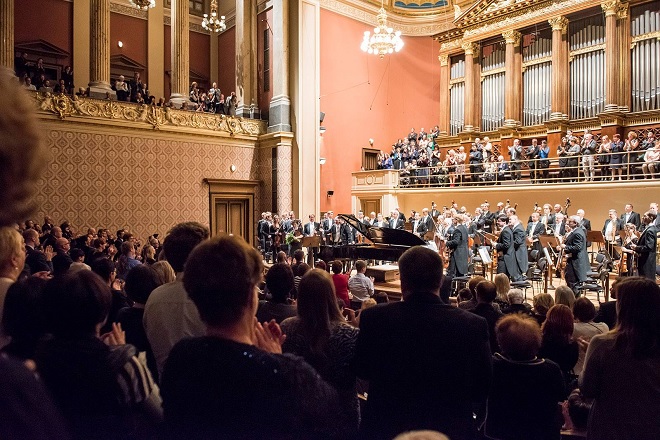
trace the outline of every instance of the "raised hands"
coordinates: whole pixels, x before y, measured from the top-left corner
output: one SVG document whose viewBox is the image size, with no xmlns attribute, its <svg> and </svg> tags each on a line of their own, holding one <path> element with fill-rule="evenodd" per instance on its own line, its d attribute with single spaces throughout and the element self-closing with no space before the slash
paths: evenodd
<svg viewBox="0 0 660 440">
<path fill-rule="evenodd" d="M 284 335 L 280 327 L 274 319 L 269 322 L 259 323 L 255 316 L 254 321 L 254 334 L 253 341 L 254 345 L 261 349 L 270 353 L 276 353 L 278 354 L 282 353 L 282 345 L 286 339 L 286 335 Z"/>
<path fill-rule="evenodd" d="M 112 323 L 112 330 L 109 332 L 104 334 L 100 337 L 102 341 L 106 343 L 107 345 L 111 346 L 126 345 L 125 333 L 122 329 L 120 323 Z"/>
</svg>

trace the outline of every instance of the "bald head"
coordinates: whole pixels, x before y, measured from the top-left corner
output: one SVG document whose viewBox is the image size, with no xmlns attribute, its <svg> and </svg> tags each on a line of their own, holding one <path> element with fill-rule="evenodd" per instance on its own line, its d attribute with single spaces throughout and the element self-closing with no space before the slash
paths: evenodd
<svg viewBox="0 0 660 440">
<path fill-rule="evenodd" d="M 70 245 L 68 240 L 64 238 L 58 238 L 55 243 L 56 249 L 59 251 L 67 251 L 70 249 Z"/>
</svg>

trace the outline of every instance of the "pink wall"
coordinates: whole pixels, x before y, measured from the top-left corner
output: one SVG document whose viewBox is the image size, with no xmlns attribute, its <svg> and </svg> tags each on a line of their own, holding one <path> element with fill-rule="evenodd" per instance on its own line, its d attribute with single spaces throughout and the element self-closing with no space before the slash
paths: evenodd
<svg viewBox="0 0 660 440">
<path fill-rule="evenodd" d="M 234 26 L 221 33 L 218 42 L 218 77 L 217 82 L 223 94 L 228 95 L 236 89 L 236 64 L 235 57 L 236 51 L 235 36 L 236 34 Z"/>
<path fill-rule="evenodd" d="M 359 170 L 361 166 L 363 147 L 368 147 L 368 138 L 374 138 L 374 147 L 389 152 L 396 139 L 405 136 L 412 127 L 430 129 L 439 122 L 439 77 L 438 44 L 429 37 L 403 37 L 405 45 L 400 53 L 381 58 L 361 52 L 360 47 L 364 31 L 371 30 L 368 26 L 340 15 L 321 9 L 321 69 L 320 88 L 321 92 L 320 109 L 326 114 L 323 126 L 327 128 L 321 144 L 321 156 L 326 158 L 326 163 L 321 166 L 321 211 L 351 212 L 351 172 Z M 324 196 L 329 189 L 335 192 L 331 199 Z"/>
<path fill-rule="evenodd" d="M 70 53 L 69 58 L 64 58 L 59 61 L 62 66 L 71 65 L 73 54 L 73 3 L 61 0 L 20 0 L 15 3 L 15 43 L 21 43 L 36 40 L 43 40 Z"/>
<path fill-rule="evenodd" d="M 190 69 L 200 74 L 206 78 L 210 79 L 210 83 L 215 80 L 210 78 L 210 38 L 215 37 L 210 35 L 194 32 L 189 32 L 189 45 L 190 49 L 189 54 Z"/>
<path fill-rule="evenodd" d="M 148 74 L 146 67 L 148 62 L 147 58 L 148 36 L 147 21 L 138 18 L 116 13 L 111 13 L 110 26 L 110 44 L 111 56 L 122 54 L 145 66 L 145 73 L 141 78 L 146 78 L 148 83 Z M 123 48 L 118 47 L 118 41 L 123 41 Z"/>
</svg>

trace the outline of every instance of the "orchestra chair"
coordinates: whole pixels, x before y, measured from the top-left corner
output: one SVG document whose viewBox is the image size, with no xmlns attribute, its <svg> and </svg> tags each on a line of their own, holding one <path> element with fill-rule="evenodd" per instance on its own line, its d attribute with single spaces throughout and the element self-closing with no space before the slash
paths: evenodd
<svg viewBox="0 0 660 440">
<path fill-rule="evenodd" d="M 594 278 L 590 278 L 585 282 L 575 287 L 579 294 L 586 295 L 587 292 L 595 292 L 598 303 L 600 303 L 600 294 L 603 293 L 606 302 L 610 299 L 606 288 L 609 282 L 609 272 L 606 268 L 602 268 L 598 274 L 598 276 Z"/>
<path fill-rule="evenodd" d="M 452 296 L 456 296 L 458 291 L 466 286 L 469 281 L 475 273 L 475 266 L 473 262 L 468 265 L 468 273 L 464 276 L 457 277 L 453 277 L 451 287 Z"/>
<path fill-rule="evenodd" d="M 527 279 L 519 281 L 512 281 L 510 284 L 512 289 L 519 289 L 523 290 L 524 294 L 524 300 L 527 301 L 527 289 L 532 288 L 532 296 L 534 296 L 534 288 L 531 282 L 531 280 L 533 277 L 535 266 L 530 266 L 525 275 Z"/>
</svg>

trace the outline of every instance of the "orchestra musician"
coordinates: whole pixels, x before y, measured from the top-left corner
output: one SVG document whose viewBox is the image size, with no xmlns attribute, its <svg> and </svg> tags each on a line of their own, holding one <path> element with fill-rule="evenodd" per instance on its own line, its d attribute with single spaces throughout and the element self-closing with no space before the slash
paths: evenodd
<svg viewBox="0 0 660 440">
<path fill-rule="evenodd" d="M 469 256 L 468 249 L 468 231 L 464 224 L 465 222 L 465 216 L 461 214 L 458 214 L 453 217 L 456 225 L 450 239 L 446 243 L 447 248 L 451 250 L 449 265 L 447 271 L 447 276 L 452 278 L 455 277 L 465 276 L 468 271 L 468 260 Z"/>
<path fill-rule="evenodd" d="M 614 209 L 610 209 L 606 220 L 603 227 L 602 232 L 606 242 L 606 246 L 609 253 L 614 259 L 618 259 L 620 257 L 615 253 L 614 245 L 620 244 L 619 232 L 625 224 L 618 218 L 617 211 Z"/>
<path fill-rule="evenodd" d="M 659 229 L 654 225 L 657 215 L 651 212 L 646 212 L 642 218 L 642 222 L 646 227 L 639 238 L 637 244 L 632 246 L 632 248 L 638 256 L 638 275 L 655 281 L 656 269 L 657 235 Z"/>
<path fill-rule="evenodd" d="M 500 215 L 497 220 L 497 224 L 500 230 L 500 234 L 494 248 L 498 252 L 497 267 L 497 273 L 504 273 L 512 280 L 521 278 L 522 274 L 518 263 L 516 260 L 515 249 L 513 245 L 513 231 L 508 225 L 509 218 L 505 215 Z"/>
<path fill-rule="evenodd" d="M 284 242 L 284 232 L 280 223 L 280 217 L 277 215 L 273 215 L 272 219 L 274 220 L 270 224 L 268 233 L 270 237 L 271 247 L 271 257 L 274 265 L 276 259 L 277 253 L 282 250 L 282 246 Z"/>
<path fill-rule="evenodd" d="M 309 222 L 304 225 L 303 229 L 303 233 L 305 237 L 312 237 L 320 234 L 321 227 L 319 222 L 315 222 L 315 215 L 310 213 L 309 218 Z M 314 265 L 315 256 L 318 251 L 318 248 L 314 248 L 308 247 L 307 252 L 307 260 L 309 265 L 312 266 Z"/>
<path fill-rule="evenodd" d="M 513 234 L 513 246 L 515 250 L 515 258 L 521 273 L 521 276 L 517 279 L 512 277 L 511 281 L 520 281 L 526 273 L 528 268 L 528 255 L 526 243 L 526 238 L 527 236 L 517 215 L 513 214 L 509 216 L 509 226 L 511 227 Z"/>
<path fill-rule="evenodd" d="M 578 215 L 570 216 L 566 225 L 567 234 L 565 240 L 557 249 L 559 250 L 563 249 L 566 259 L 565 279 L 568 286 L 577 294 L 576 287 L 587 280 L 587 273 L 590 267 L 588 258 L 586 242 L 586 233 L 584 228 L 579 226 L 580 218 Z"/>
<path fill-rule="evenodd" d="M 562 237 L 566 234 L 565 227 L 565 217 L 563 213 L 559 212 L 559 213 L 554 214 L 554 221 L 552 225 L 551 233 L 556 237 Z"/>
<path fill-rule="evenodd" d="M 540 217 L 538 212 L 534 212 L 531 216 L 531 222 L 527 224 L 526 234 L 529 242 L 531 240 L 531 248 L 540 252 L 543 251 L 539 240 L 539 234 L 545 234 L 546 228 L 544 224 L 540 221 Z"/>
<path fill-rule="evenodd" d="M 398 210 L 394 210 L 393 212 L 392 210 L 391 216 L 389 222 L 389 227 L 393 229 L 398 229 L 403 230 L 404 228 L 404 219 L 401 218 Z"/>
<path fill-rule="evenodd" d="M 639 213 L 633 211 L 633 204 L 626 204 L 624 209 L 624 213 L 622 214 L 620 219 L 623 226 L 624 225 L 630 223 L 634 224 L 639 231 L 642 223 Z"/>
</svg>

